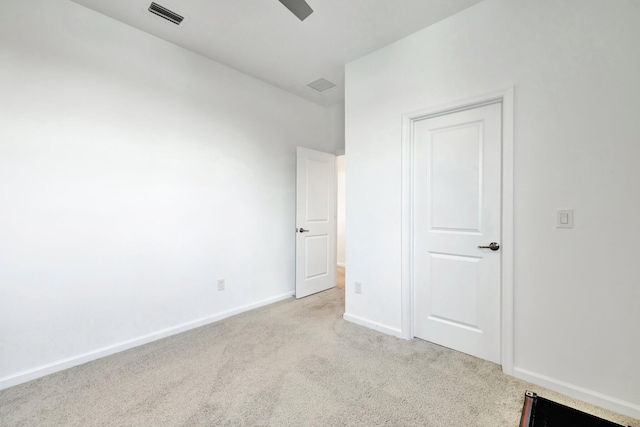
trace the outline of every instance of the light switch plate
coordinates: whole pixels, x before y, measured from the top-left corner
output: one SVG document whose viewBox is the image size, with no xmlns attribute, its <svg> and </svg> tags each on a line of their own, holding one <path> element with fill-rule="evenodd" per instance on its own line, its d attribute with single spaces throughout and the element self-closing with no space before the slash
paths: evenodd
<svg viewBox="0 0 640 427">
<path fill-rule="evenodd" d="M 559 228 L 573 228 L 573 210 L 558 210 L 557 213 L 557 223 L 556 227 Z"/>
</svg>

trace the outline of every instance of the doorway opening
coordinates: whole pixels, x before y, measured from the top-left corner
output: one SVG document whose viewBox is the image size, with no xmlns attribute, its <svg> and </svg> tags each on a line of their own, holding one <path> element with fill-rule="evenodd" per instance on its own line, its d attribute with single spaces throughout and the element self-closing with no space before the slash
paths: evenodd
<svg viewBox="0 0 640 427">
<path fill-rule="evenodd" d="M 301 298 L 336 287 L 342 296 L 344 302 L 345 282 L 345 161 L 344 154 L 339 155 L 298 147 L 297 152 L 296 179 L 296 267 L 295 298 Z"/>
<path fill-rule="evenodd" d="M 346 267 L 345 250 L 345 203 L 346 199 L 345 172 L 345 155 L 336 155 L 337 195 L 337 211 L 336 215 L 337 219 L 337 263 L 336 286 L 339 289 L 344 293 L 345 285 L 345 271 Z"/>
</svg>

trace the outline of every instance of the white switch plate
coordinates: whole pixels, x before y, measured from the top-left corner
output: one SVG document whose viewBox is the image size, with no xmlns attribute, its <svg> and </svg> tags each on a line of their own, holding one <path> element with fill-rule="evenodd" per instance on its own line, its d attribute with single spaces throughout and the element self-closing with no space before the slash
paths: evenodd
<svg viewBox="0 0 640 427">
<path fill-rule="evenodd" d="M 557 223 L 556 227 L 559 228 L 573 228 L 573 210 L 558 210 L 557 213 Z"/>
<path fill-rule="evenodd" d="M 362 293 L 362 283 L 360 282 L 355 282 L 355 293 L 360 294 Z"/>
<path fill-rule="evenodd" d="M 225 279 L 218 279 L 218 291 L 222 291 L 225 290 Z"/>
</svg>

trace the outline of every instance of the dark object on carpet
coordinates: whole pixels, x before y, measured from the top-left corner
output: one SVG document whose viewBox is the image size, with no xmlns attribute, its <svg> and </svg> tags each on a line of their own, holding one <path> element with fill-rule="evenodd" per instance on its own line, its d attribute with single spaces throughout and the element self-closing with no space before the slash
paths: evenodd
<svg viewBox="0 0 640 427">
<path fill-rule="evenodd" d="M 623 427 L 620 425 L 552 401 L 539 396 L 535 393 L 527 391 L 525 395 L 521 419 L 519 427 Z"/>
</svg>

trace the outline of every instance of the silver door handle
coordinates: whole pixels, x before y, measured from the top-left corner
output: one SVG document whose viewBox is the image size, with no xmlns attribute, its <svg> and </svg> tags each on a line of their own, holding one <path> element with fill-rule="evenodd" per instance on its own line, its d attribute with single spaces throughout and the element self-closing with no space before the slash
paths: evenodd
<svg viewBox="0 0 640 427">
<path fill-rule="evenodd" d="M 300 233 L 309 232 L 309 230 L 305 230 L 304 228 L 300 228 L 296 230 Z"/>
<path fill-rule="evenodd" d="M 492 249 L 490 250 L 495 251 L 499 250 L 500 246 L 499 244 L 495 242 L 491 242 L 488 246 L 478 246 L 478 248 L 483 249 Z"/>
</svg>

